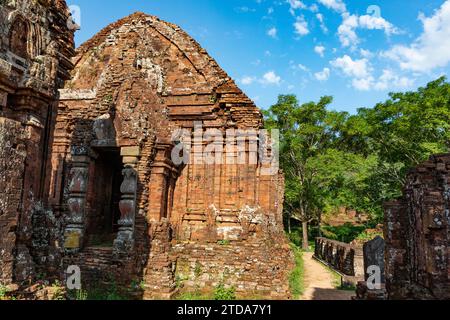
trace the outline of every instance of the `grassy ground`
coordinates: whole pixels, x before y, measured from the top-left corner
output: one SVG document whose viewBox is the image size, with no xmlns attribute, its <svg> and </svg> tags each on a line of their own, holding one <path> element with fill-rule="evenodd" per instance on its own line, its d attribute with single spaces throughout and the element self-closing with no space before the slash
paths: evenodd
<svg viewBox="0 0 450 320">
<path fill-rule="evenodd" d="M 234 287 L 226 287 L 223 283 L 219 283 L 210 294 L 201 293 L 198 289 L 191 292 L 185 292 L 178 295 L 175 299 L 178 300 L 235 300 L 237 299 Z"/>
<path fill-rule="evenodd" d="M 304 285 L 304 268 L 303 263 L 302 250 L 295 245 L 296 244 L 291 244 L 295 257 L 295 268 L 291 272 L 289 279 L 289 282 L 291 293 L 294 299 L 298 300 L 303 293 L 305 288 Z"/>
</svg>

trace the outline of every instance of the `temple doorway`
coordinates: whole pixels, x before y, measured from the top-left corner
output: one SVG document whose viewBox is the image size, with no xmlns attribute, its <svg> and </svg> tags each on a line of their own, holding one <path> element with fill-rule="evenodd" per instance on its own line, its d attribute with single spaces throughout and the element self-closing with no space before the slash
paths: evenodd
<svg viewBox="0 0 450 320">
<path fill-rule="evenodd" d="M 96 150 L 98 154 L 95 164 L 92 187 L 92 197 L 89 202 L 91 203 L 91 209 L 88 216 L 88 228 L 87 232 L 88 236 L 88 246 L 112 247 L 118 231 L 118 223 L 120 216 L 119 203 L 121 199 L 121 194 L 120 187 L 123 181 L 122 170 L 123 167 L 119 149 L 113 148 L 114 149 Z"/>
</svg>

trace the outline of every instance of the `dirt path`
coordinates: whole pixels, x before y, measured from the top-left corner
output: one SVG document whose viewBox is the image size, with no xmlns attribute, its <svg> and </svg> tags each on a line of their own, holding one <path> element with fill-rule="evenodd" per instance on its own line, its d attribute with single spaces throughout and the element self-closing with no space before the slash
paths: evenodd
<svg viewBox="0 0 450 320">
<path fill-rule="evenodd" d="M 349 291 L 337 290 L 334 285 L 334 277 L 324 266 L 313 258 L 313 253 L 309 252 L 303 252 L 304 268 L 304 274 L 305 290 L 301 300 L 351 300 L 351 297 L 355 295 L 355 292 Z"/>
</svg>

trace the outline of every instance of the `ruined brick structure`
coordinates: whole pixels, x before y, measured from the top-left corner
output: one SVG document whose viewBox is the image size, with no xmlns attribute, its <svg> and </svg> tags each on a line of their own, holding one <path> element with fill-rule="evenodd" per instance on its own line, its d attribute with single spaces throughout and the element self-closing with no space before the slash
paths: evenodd
<svg viewBox="0 0 450 320">
<path fill-rule="evenodd" d="M 429 160 L 410 172 L 407 179 L 403 197 L 396 201 L 387 203 L 385 207 L 385 233 L 386 247 L 385 252 L 386 288 L 390 299 L 450 299 L 450 158 L 450 154 L 432 156 Z"/>
<path fill-rule="evenodd" d="M 332 240 L 325 238 L 319 237 L 315 239 L 315 247 L 314 258 L 329 266 L 343 276 L 341 277 L 345 283 L 354 284 L 363 279 L 364 277 L 363 256 L 362 247 L 342 242 Z"/>
<path fill-rule="evenodd" d="M 2 91 L 1 138 L 2 183 L 6 192 L 2 192 L 0 220 L 1 247 L 7 249 L 1 265 L 3 282 L 31 280 L 38 269 L 47 276 L 63 278 L 66 267 L 73 264 L 81 266 L 83 282 L 106 281 L 111 278 L 120 284 L 143 283 L 143 298 L 169 298 L 179 290 L 210 290 L 220 283 L 235 287 L 240 297 L 261 296 L 268 298 L 285 298 L 289 296 L 287 279 L 293 258 L 282 228 L 283 176 L 277 171 L 267 175 L 268 164 L 227 162 L 220 163 L 174 163 L 172 155 L 179 144 L 172 134 L 182 128 L 194 137 L 212 128 L 222 135 L 239 130 L 260 130 L 263 125 L 261 113 L 217 64 L 196 42 L 177 26 L 138 12 L 105 28 L 73 53 L 72 33 L 65 29 L 67 17 L 64 1 L 49 2 L 42 17 L 53 17 L 53 24 L 40 20 L 50 31 L 44 41 L 21 43 L 27 38 L 8 31 L 18 43 L 3 40 L 5 73 L 0 80 L 9 77 L 8 90 Z M 226 146 L 222 159 L 254 158 L 261 143 L 256 136 L 244 137 L 244 149 Z M 207 141 L 192 146 L 191 155 L 195 160 L 207 147 Z M 55 105 L 55 90 L 63 80 L 68 80 L 59 94 L 59 106 Z M 25 100 L 15 95 L 21 86 L 26 86 Z M 17 24 L 32 18 L 33 14 L 24 14 Z M 39 56 L 31 43 L 42 44 Z M 5 17 L 15 8 L 2 7 Z M 30 70 L 44 79 L 28 77 Z M 27 55 L 22 54 L 22 47 L 28 47 Z M 22 275 L 13 276 L 14 269 Z M 27 31 L 29 38 L 36 35 Z M 72 63 L 65 58 L 73 56 Z"/>
<path fill-rule="evenodd" d="M 44 197 L 44 178 L 46 171 L 50 134 L 53 128 L 57 107 L 57 90 L 70 76 L 69 72 L 72 67 L 70 59 L 74 54 L 73 30 L 69 30 L 70 15 L 63 0 L 44 0 L 40 1 L 20 0 L 1 0 L 0 5 L 0 283 L 10 284 L 14 281 L 20 282 L 33 277 L 36 271 L 36 265 L 42 262 L 36 250 L 39 245 L 39 237 L 49 232 L 45 225 L 47 218 L 42 219 L 38 216 L 43 213 L 42 204 Z M 40 232 L 33 233 L 34 223 L 40 220 Z"/>
</svg>

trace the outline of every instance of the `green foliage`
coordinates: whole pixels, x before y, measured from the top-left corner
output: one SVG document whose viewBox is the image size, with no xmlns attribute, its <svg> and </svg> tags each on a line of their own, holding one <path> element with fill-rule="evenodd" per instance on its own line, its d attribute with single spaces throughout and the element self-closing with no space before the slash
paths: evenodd
<svg viewBox="0 0 450 320">
<path fill-rule="evenodd" d="M 293 230 L 289 233 L 287 233 L 288 239 L 291 240 L 289 241 L 295 245 L 295 246 L 300 247 L 302 243 L 302 239 L 301 237 L 300 230 L 298 229 L 294 229 L 296 230 Z"/>
<path fill-rule="evenodd" d="M 188 277 L 186 276 L 179 275 L 177 274 L 175 278 L 175 283 L 177 288 L 182 288 L 184 284 L 184 281 L 188 280 Z"/>
<path fill-rule="evenodd" d="M 383 237 L 383 233 L 373 233 L 375 232 L 370 233 L 366 232 L 363 232 L 359 234 L 355 239 L 361 241 L 361 242 L 365 242 L 369 241 L 373 239 L 377 236 Z"/>
<path fill-rule="evenodd" d="M 351 242 L 362 234 L 366 230 L 367 226 L 355 226 L 349 223 L 347 223 L 341 226 L 322 226 L 321 229 L 323 236 L 329 239 L 347 243 Z"/>
<path fill-rule="evenodd" d="M 116 282 L 111 282 L 108 286 L 102 285 L 94 285 L 86 289 L 77 290 L 73 290 L 69 291 L 68 296 L 70 300 L 93 300 L 108 301 L 125 300 L 129 300 L 124 293 L 119 290 L 115 283 Z"/>
<path fill-rule="evenodd" d="M 143 280 L 133 280 L 130 285 L 130 289 L 133 290 L 144 290 L 145 288 L 145 281 Z"/>
<path fill-rule="evenodd" d="M 353 130 L 352 134 L 348 133 L 346 137 L 364 142 L 360 152 L 368 154 L 375 154 L 378 159 L 377 163 L 368 179 L 368 187 L 366 193 L 376 206 L 380 208 L 383 202 L 399 196 L 408 170 L 427 160 L 431 154 L 448 152 L 450 144 L 450 85 L 444 76 L 434 81 L 430 82 L 426 87 L 420 88 L 415 92 L 397 93 L 391 93 L 390 98 L 386 102 L 377 104 L 373 109 L 360 109 L 355 117 L 365 130 Z"/>
<path fill-rule="evenodd" d="M 232 287 L 227 288 L 224 284 L 225 283 L 221 282 L 215 287 L 214 292 L 214 300 L 236 300 L 235 289 L 236 288 Z"/>
<path fill-rule="evenodd" d="M 187 293 L 183 293 L 177 296 L 177 300 L 187 301 L 194 300 L 212 300 L 210 296 L 206 295 L 202 295 L 201 293 L 197 292 L 185 292 Z"/>
<path fill-rule="evenodd" d="M 68 299 L 70 300 L 74 300 L 81 301 L 88 300 L 88 291 L 81 289 L 79 290 L 70 290 L 68 293 Z"/>
<path fill-rule="evenodd" d="M 0 300 L 5 300 L 7 296 L 8 291 L 7 287 L 6 287 L 2 285 L 0 285 Z"/>
<path fill-rule="evenodd" d="M 201 264 L 197 261 L 195 265 L 194 274 L 197 279 L 201 274 L 202 272 Z"/>
<path fill-rule="evenodd" d="M 294 299 L 299 299 L 302 294 L 303 294 L 304 290 L 304 268 L 303 261 L 302 252 L 295 244 L 291 244 L 291 246 L 295 256 L 295 267 L 291 272 L 289 278 L 289 284 L 291 293 Z"/>
<path fill-rule="evenodd" d="M 450 145 L 450 85 L 443 76 L 414 92 L 392 93 L 387 101 L 377 104 L 373 109 L 361 108 L 355 115 L 327 110 L 333 98 L 325 96 L 317 102 L 299 103 L 295 95 L 280 95 L 276 104 L 270 107 L 264 114 L 267 129 L 280 129 L 280 164 L 286 176 L 285 207 L 285 218 L 289 232 L 291 221 L 299 221 L 306 225 L 311 223 L 320 225 L 322 213 L 333 214 L 340 206 L 369 214 L 372 225 L 381 222 L 383 217 L 382 204 L 401 195 L 401 190 L 409 169 L 428 159 L 431 154 L 448 152 Z M 340 240 L 359 236 L 352 231 L 344 229 L 337 234 L 332 230 L 324 230 Z M 291 238 L 294 242 L 298 243 L 297 238 Z"/>
<path fill-rule="evenodd" d="M 231 241 L 230 243 L 230 240 L 219 240 L 217 243 L 220 245 L 225 246 L 230 245 Z"/>
<path fill-rule="evenodd" d="M 226 287 L 223 280 L 219 284 L 214 287 L 214 291 L 210 294 L 206 294 L 201 292 L 198 285 L 196 285 L 194 291 L 185 292 L 180 294 L 175 298 L 178 300 L 223 300 L 221 301 L 230 300 L 236 300 L 235 288 L 233 286 L 229 287 Z"/>
<path fill-rule="evenodd" d="M 348 116 L 344 113 L 340 113 L 327 110 L 327 106 L 332 102 L 332 98 L 327 96 L 321 98 L 318 103 L 311 102 L 300 105 L 296 97 L 292 95 L 282 95 L 278 97 L 278 102 L 265 112 L 266 123 L 267 129 L 278 129 L 280 133 L 280 163 L 285 173 L 286 179 L 286 211 L 289 223 L 292 218 L 306 224 L 315 221 L 320 221 L 321 214 L 325 206 L 324 187 L 328 180 L 323 180 L 315 163 L 317 159 L 333 148 L 335 142 L 338 138 L 338 129 Z M 305 239 L 305 249 L 309 239 Z"/>
<path fill-rule="evenodd" d="M 66 300 L 65 288 L 64 288 L 58 280 L 56 280 L 52 285 L 53 291 L 54 289 L 53 296 L 53 300 Z"/>
</svg>

